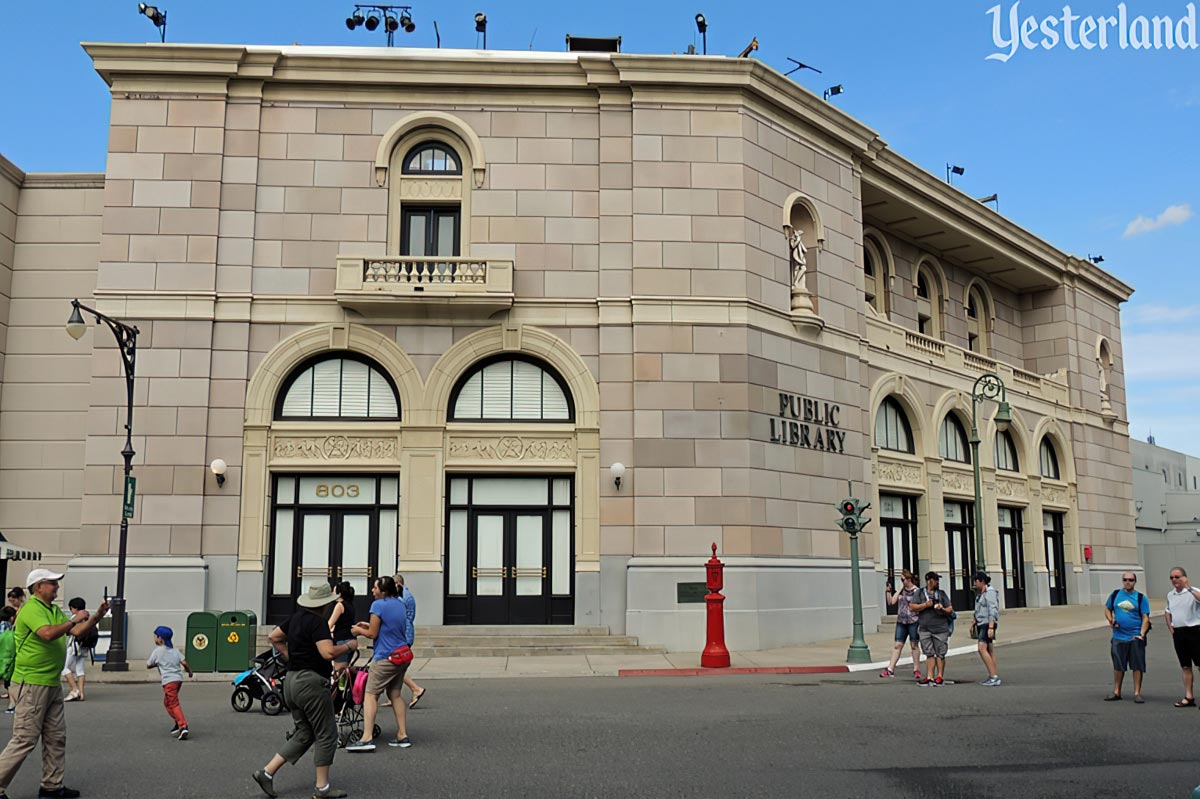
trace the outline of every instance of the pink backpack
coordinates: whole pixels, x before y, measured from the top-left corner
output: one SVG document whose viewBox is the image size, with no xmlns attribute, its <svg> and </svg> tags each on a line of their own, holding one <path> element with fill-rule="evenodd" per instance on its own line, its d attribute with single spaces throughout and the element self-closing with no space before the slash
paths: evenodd
<svg viewBox="0 0 1200 799">
<path fill-rule="evenodd" d="M 366 685 L 368 678 L 368 673 L 366 669 L 358 669 L 353 672 L 351 691 L 351 700 L 356 705 L 360 705 L 364 702 Z"/>
</svg>

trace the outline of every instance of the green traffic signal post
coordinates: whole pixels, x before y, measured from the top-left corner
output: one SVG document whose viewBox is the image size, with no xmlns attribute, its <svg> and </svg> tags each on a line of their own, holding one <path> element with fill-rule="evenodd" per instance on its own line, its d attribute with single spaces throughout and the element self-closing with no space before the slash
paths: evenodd
<svg viewBox="0 0 1200 799">
<path fill-rule="evenodd" d="M 858 534 L 871 520 L 862 516 L 863 511 L 870 508 L 870 504 L 852 496 L 838 504 L 842 517 L 837 522 L 838 526 L 850 536 L 852 593 L 853 621 L 853 637 L 847 653 L 847 663 L 871 663 L 871 655 L 864 636 L 859 553 L 858 546 Z M 852 493 L 852 485 L 848 488 Z"/>
</svg>

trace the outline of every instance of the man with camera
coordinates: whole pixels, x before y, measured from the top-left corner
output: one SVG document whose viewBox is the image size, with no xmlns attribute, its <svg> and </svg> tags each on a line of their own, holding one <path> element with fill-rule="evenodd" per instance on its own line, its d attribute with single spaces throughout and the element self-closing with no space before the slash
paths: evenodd
<svg viewBox="0 0 1200 799">
<path fill-rule="evenodd" d="M 918 613 L 918 634 L 922 650 L 926 656 L 927 672 L 926 677 L 918 685 L 939 687 L 944 684 L 944 670 L 950 632 L 950 619 L 953 612 L 950 599 L 946 593 L 940 589 L 940 575 L 932 571 L 925 575 L 926 587 L 917 594 L 910 605 L 911 610 Z"/>
<path fill-rule="evenodd" d="M 1167 595 L 1166 621 L 1182 671 L 1185 694 L 1184 699 L 1176 702 L 1175 707 L 1192 707 L 1196 705 L 1193 688 L 1194 677 L 1192 669 L 1193 665 L 1200 666 L 1200 589 L 1191 587 L 1185 570 L 1179 566 L 1172 568 L 1169 575 L 1173 588 Z"/>
</svg>

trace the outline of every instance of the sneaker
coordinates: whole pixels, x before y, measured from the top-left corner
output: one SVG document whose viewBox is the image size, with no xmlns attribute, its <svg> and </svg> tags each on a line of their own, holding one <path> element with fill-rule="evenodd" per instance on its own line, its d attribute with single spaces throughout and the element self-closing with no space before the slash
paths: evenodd
<svg viewBox="0 0 1200 799">
<path fill-rule="evenodd" d="M 72 691 L 62 700 L 65 702 L 71 702 L 79 700 L 80 696 L 76 691 Z"/>
<path fill-rule="evenodd" d="M 889 678 L 894 677 L 894 671 L 891 669 L 885 669 L 879 673 L 879 678 Z"/>
<path fill-rule="evenodd" d="M 944 685 L 944 681 L 942 676 L 937 676 L 933 682 L 935 687 L 940 687 Z"/>
<path fill-rule="evenodd" d="M 313 799 L 342 799 L 348 796 L 346 791 L 327 786 L 323 789 L 317 789 L 312 796 Z"/>
<path fill-rule="evenodd" d="M 169 734 L 174 738 L 180 732 L 180 728 L 177 723 L 169 730 Z"/>
<path fill-rule="evenodd" d="M 917 679 L 917 685 L 921 687 L 927 687 L 933 685 L 933 681 L 923 678 Z"/>
<path fill-rule="evenodd" d="M 399 739 L 394 739 L 388 742 L 388 747 L 403 748 L 408 748 L 412 746 L 411 740 L 407 737 Z"/>
<path fill-rule="evenodd" d="M 189 735 L 189 730 L 186 726 L 179 730 L 178 736 L 178 740 L 182 741 L 187 739 Z"/>
<path fill-rule="evenodd" d="M 5 709 L 5 713 L 11 715 L 15 714 L 15 706 L 11 706 Z"/>
<path fill-rule="evenodd" d="M 1001 685 L 1001 679 L 998 675 L 992 678 L 992 684 L 991 682 L 992 687 L 999 686 Z"/>
<path fill-rule="evenodd" d="M 989 676 L 988 678 L 979 682 L 980 686 L 992 686 L 994 677 Z"/>
<path fill-rule="evenodd" d="M 376 748 L 374 741 L 359 741 L 354 743 L 350 744 L 345 747 L 345 751 L 352 753 L 357 753 L 374 752 Z"/>
<path fill-rule="evenodd" d="M 262 770 L 253 771 L 252 777 L 266 795 L 273 798 L 277 796 L 273 786 L 273 779 Z"/>
<path fill-rule="evenodd" d="M 77 799 L 81 795 L 79 791 L 74 789 L 68 788 L 63 785 L 56 789 L 48 789 L 44 787 L 39 787 L 38 797 L 51 797 L 55 799 Z"/>
<path fill-rule="evenodd" d="M 922 673 L 918 670 L 914 670 L 914 675 L 915 679 L 920 680 L 923 678 Z"/>
</svg>

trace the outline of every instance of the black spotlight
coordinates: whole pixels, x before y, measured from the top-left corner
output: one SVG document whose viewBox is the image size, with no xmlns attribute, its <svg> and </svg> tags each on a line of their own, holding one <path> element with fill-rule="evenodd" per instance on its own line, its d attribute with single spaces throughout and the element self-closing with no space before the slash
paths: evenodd
<svg viewBox="0 0 1200 799">
<path fill-rule="evenodd" d="M 707 29 L 707 24 L 706 19 L 702 13 L 698 13 L 695 17 L 695 21 L 699 32 L 703 34 Z"/>
<path fill-rule="evenodd" d="M 385 31 L 389 33 L 393 33 L 399 28 L 399 23 L 396 18 L 389 15 L 384 17 L 384 23 Z"/>
<path fill-rule="evenodd" d="M 380 17 L 374 13 L 369 14 L 364 21 L 364 25 L 368 31 L 374 31 L 379 27 L 380 21 Z"/>
<path fill-rule="evenodd" d="M 364 17 L 361 12 L 356 10 L 351 16 L 347 18 L 346 23 L 348 29 L 352 30 L 364 24 Z"/>
<path fill-rule="evenodd" d="M 482 12 L 477 12 L 474 18 L 476 31 L 482 33 L 486 32 L 487 20 L 486 14 Z"/>
<path fill-rule="evenodd" d="M 402 13 L 402 14 L 399 20 L 399 25 L 403 28 L 406 33 L 410 33 L 414 32 L 416 27 L 411 17 L 408 13 Z"/>
<path fill-rule="evenodd" d="M 826 101 L 831 97 L 840 95 L 844 93 L 844 89 L 843 85 L 839 84 L 829 88 L 824 92 L 823 96 Z"/>
</svg>

